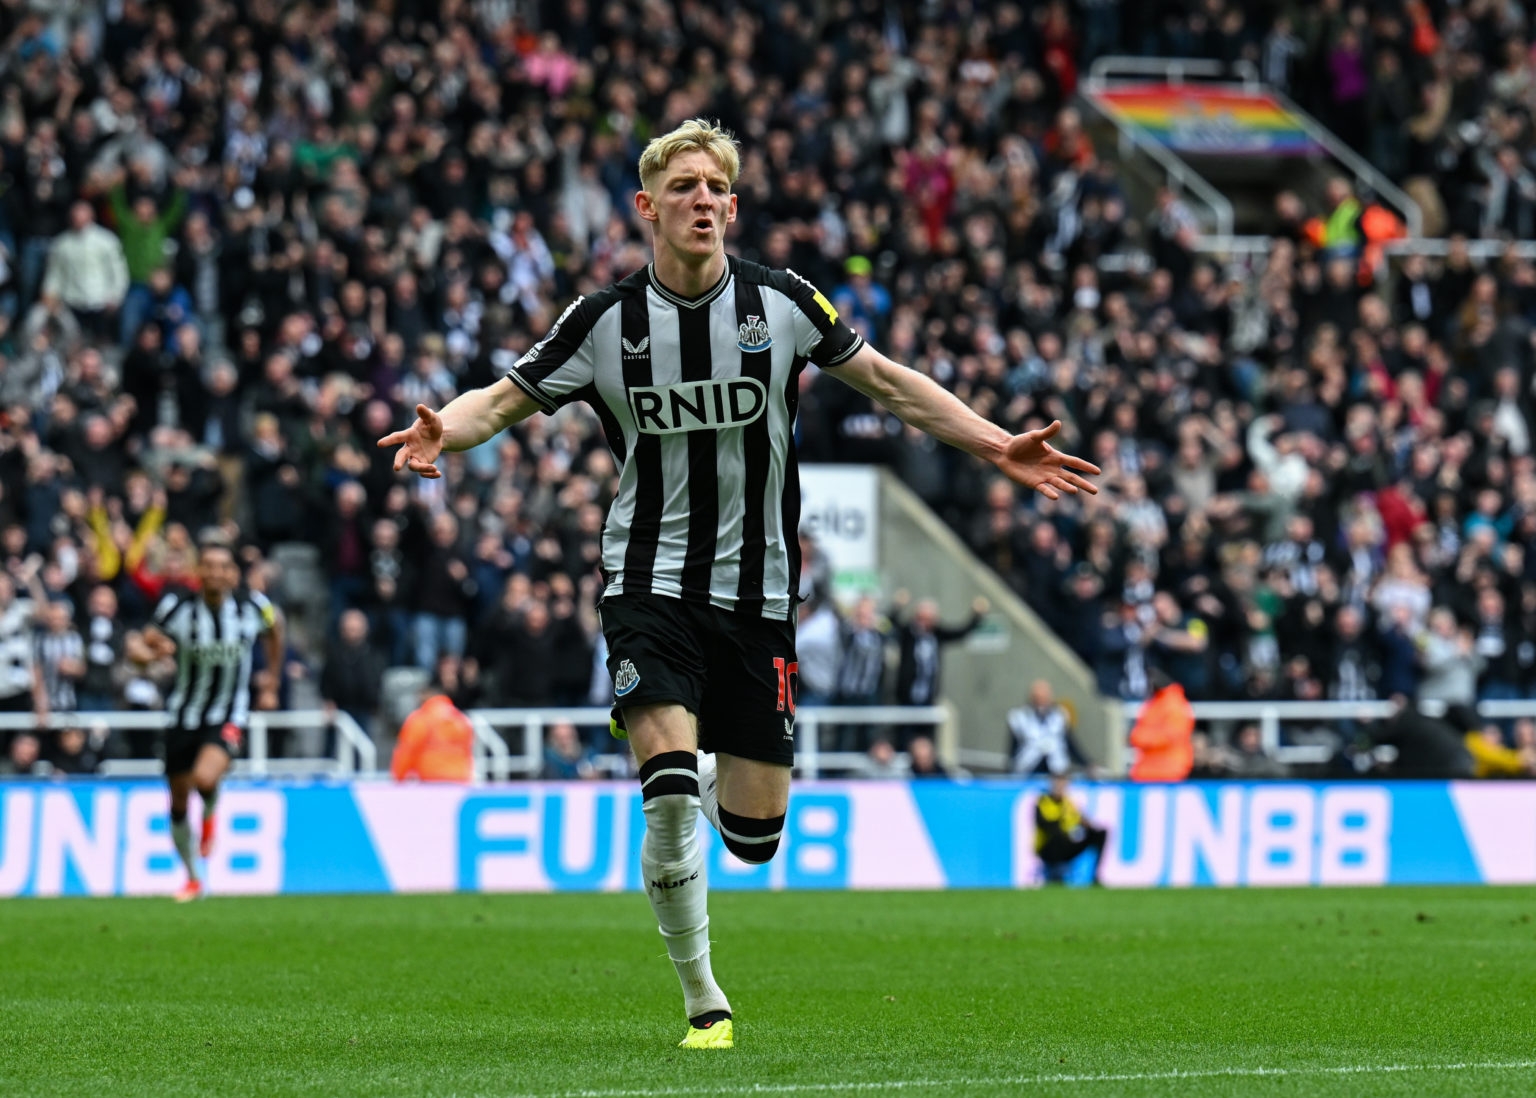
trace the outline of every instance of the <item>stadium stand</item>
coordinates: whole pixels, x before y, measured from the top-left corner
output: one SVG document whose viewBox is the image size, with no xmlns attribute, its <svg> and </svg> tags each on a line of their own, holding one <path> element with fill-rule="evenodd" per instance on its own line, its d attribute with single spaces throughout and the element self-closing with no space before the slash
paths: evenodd
<svg viewBox="0 0 1536 1098">
<path fill-rule="evenodd" d="M 1465 237 L 1529 238 L 1536 226 L 1531 17 L 1517 4 L 1295 5 L 976 4 L 603 2 L 170 3 L 11 0 L 0 5 L 0 545 L 0 646 L 22 645 L 41 602 L 68 599 L 87 654 L 78 687 L 123 709 L 157 705 L 168 669 L 142 657 L 133 633 L 160 590 L 187 574 L 198 528 L 230 524 L 258 583 L 274 584 L 294 624 L 295 659 L 263 688 L 312 694 L 341 611 L 359 607 L 397 688 L 383 703 L 396 709 L 443 653 L 460 658 L 489 705 L 603 704 L 594 687 L 593 563 L 614 473 L 595 418 L 580 410 L 534 420 L 449 464 L 444 481 L 404 484 L 371 443 L 415 406 L 494 379 L 545 330 L 567 301 L 625 274 L 645 259 L 631 205 L 637 153 L 649 135 L 695 114 L 718 117 L 744 140 L 741 212 L 731 250 L 803 273 L 878 344 L 1013 430 L 1063 419 L 1065 445 L 1105 467 L 1103 495 L 1052 503 L 988 479 L 977 462 L 913 441 L 858 393 L 808 371 L 802 408 L 805 459 L 888 463 L 1096 669 L 1104 692 L 1141 699 L 1158 669 L 1180 680 L 1192 699 L 1511 698 L 1530 694 L 1536 663 L 1536 465 L 1531 449 L 1536 265 L 1512 250 L 1484 263 Z M 1079 76 L 1096 57 L 1122 52 L 1249 61 L 1416 198 L 1446 252 L 1361 272 L 1351 248 L 1322 250 L 1294 219 L 1251 266 L 1228 265 L 1197 250 L 1174 201 L 1134 210 L 1069 109 Z M 119 608 L 92 610 L 105 585 Z"/>
</svg>

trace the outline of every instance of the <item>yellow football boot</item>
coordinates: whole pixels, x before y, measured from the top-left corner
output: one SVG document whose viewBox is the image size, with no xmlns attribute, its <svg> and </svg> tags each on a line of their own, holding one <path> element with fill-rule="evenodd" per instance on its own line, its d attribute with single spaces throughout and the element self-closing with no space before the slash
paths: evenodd
<svg viewBox="0 0 1536 1098">
<path fill-rule="evenodd" d="M 687 1035 L 679 1044 L 679 1048 L 696 1049 L 728 1049 L 733 1047 L 733 1029 L 731 1017 L 727 1016 L 713 1020 L 701 1020 L 701 1025 L 690 1024 Z"/>
</svg>

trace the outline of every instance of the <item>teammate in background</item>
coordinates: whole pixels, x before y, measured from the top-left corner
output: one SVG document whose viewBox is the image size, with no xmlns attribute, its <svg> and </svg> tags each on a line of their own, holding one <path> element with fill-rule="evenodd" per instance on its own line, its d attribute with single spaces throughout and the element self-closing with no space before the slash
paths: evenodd
<svg viewBox="0 0 1536 1098">
<path fill-rule="evenodd" d="M 908 424 L 998 466 L 1009 477 L 1050 497 L 1096 489 L 1084 476 L 1099 470 L 1048 445 L 1060 423 L 1015 437 L 982 418 L 932 380 L 881 355 L 846 324 L 820 291 L 795 274 L 726 256 L 723 240 L 737 213 L 738 148 L 728 132 L 694 119 L 650 142 L 640 158 L 636 211 L 652 227 L 654 262 L 610 287 L 576 300 L 503 380 L 457 397 L 439 412 L 418 404 L 415 423 L 378 441 L 399 448 L 394 467 L 436 479 L 441 452 L 469 450 L 533 414 L 583 400 L 596 411 L 622 474 L 603 537 L 601 618 L 615 690 L 617 729 L 626 731 L 637 760 L 647 827 L 640 854 L 647 894 L 682 985 L 688 1028 L 683 1048 L 732 1047 L 732 1008 L 711 972 L 704 855 L 695 833 L 700 809 L 734 855 L 756 865 L 770 860 L 779 845 L 790 787 L 796 683 L 795 605 L 800 586 L 799 487 L 793 436 L 800 373 L 810 361 L 882 404 Z"/>
<path fill-rule="evenodd" d="M 231 547 L 222 540 L 205 540 L 200 544 L 197 571 L 199 590 L 170 592 L 162 599 L 143 637 L 157 656 L 176 656 L 176 681 L 167 702 L 166 771 L 170 789 L 170 814 L 173 842 L 188 872 L 187 884 L 175 895 L 178 903 L 200 898 L 203 887 L 197 873 L 188 814 L 189 793 L 196 788 L 204 806 L 199 854 L 207 859 L 213 848 L 219 784 L 244 737 L 249 716 L 252 649 L 258 638 L 264 643 L 268 666 L 279 666 L 283 650 L 282 631 L 274 606 L 261 594 L 241 587 L 241 574 Z"/>
</svg>

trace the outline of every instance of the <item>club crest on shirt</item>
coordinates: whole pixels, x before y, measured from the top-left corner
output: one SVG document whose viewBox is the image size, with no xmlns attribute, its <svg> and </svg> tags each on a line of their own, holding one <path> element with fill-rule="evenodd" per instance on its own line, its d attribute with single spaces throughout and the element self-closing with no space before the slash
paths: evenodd
<svg viewBox="0 0 1536 1098">
<path fill-rule="evenodd" d="M 614 679 L 614 691 L 616 696 L 623 697 L 633 691 L 640 681 L 640 676 L 630 660 L 626 659 L 621 661 Z"/>
<path fill-rule="evenodd" d="M 739 326 L 738 347 L 745 352 L 755 352 L 767 349 L 773 342 L 765 321 L 760 316 L 748 315 L 745 321 Z"/>
</svg>

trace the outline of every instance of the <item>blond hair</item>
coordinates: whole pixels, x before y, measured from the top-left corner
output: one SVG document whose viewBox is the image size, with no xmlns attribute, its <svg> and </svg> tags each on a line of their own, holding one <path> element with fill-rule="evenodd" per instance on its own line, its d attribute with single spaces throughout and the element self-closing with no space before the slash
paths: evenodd
<svg viewBox="0 0 1536 1098">
<path fill-rule="evenodd" d="M 649 190 L 674 157 L 687 152 L 702 151 L 709 153 L 718 161 L 733 187 L 739 176 L 740 162 L 737 142 L 732 134 L 717 124 L 701 119 L 690 119 L 672 131 L 652 139 L 639 157 L 638 168 L 643 189 Z"/>
</svg>

